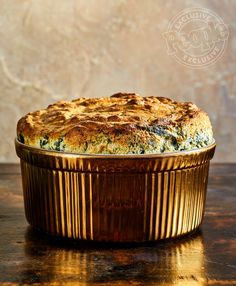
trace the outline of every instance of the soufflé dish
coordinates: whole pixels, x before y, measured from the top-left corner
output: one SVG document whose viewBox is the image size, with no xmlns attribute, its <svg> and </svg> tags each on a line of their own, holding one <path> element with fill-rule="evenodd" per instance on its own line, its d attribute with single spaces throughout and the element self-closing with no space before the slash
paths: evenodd
<svg viewBox="0 0 236 286">
<path fill-rule="evenodd" d="M 119 93 L 105 98 L 81 98 L 70 101 L 60 101 L 44 109 L 29 113 L 20 119 L 17 125 L 16 151 L 21 161 L 21 166 L 26 218 L 33 227 L 53 235 L 82 240 L 125 242 L 135 242 L 152 241 L 180 236 L 197 228 L 203 219 L 210 159 L 213 157 L 215 149 L 212 128 L 208 115 L 191 102 L 179 102 L 163 97 L 144 97 L 131 93 Z"/>
</svg>

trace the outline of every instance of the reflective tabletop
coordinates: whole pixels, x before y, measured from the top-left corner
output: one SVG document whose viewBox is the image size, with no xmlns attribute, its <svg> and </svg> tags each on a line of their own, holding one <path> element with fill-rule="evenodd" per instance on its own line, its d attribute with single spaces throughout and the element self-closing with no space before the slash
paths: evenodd
<svg viewBox="0 0 236 286">
<path fill-rule="evenodd" d="M 236 285 L 236 164 L 211 164 L 204 222 L 197 231 L 181 238 L 157 242 L 137 244 L 119 244 L 88 242 L 78 242 L 50 237 L 33 229 L 27 224 L 24 215 L 20 169 L 18 165 L 10 164 L 1 164 L 0 170 L 0 285 L 125 285 Z"/>
</svg>

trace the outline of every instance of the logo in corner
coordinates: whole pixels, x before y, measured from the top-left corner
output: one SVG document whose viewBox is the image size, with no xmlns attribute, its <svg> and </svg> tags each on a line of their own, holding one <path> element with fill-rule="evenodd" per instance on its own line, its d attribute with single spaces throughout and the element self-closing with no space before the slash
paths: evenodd
<svg viewBox="0 0 236 286">
<path fill-rule="evenodd" d="M 227 26 L 220 17 L 210 10 L 203 8 L 190 8 L 182 11 L 175 16 L 169 23 L 167 32 L 163 33 L 166 42 L 168 54 L 175 58 L 176 61 L 192 68 L 201 68 L 215 63 L 223 54 L 227 45 L 229 34 L 229 30 Z"/>
</svg>

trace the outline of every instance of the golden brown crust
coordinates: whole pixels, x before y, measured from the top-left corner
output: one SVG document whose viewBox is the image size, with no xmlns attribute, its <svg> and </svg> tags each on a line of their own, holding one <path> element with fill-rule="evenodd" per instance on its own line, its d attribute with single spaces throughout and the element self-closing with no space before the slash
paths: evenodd
<svg viewBox="0 0 236 286">
<path fill-rule="evenodd" d="M 213 139 L 211 123 L 206 113 L 193 104 L 188 102 L 177 102 L 167 98 L 150 96 L 151 97 L 143 97 L 137 94 L 125 93 L 118 93 L 106 98 L 80 98 L 69 102 L 61 101 L 48 106 L 48 108 L 29 113 L 19 120 L 17 127 L 17 135 L 19 140 L 24 143 L 32 146 L 63 151 L 79 153 L 111 153 L 116 154 L 139 153 L 156 153 L 180 150 L 189 150 L 206 146 L 212 143 Z"/>
</svg>

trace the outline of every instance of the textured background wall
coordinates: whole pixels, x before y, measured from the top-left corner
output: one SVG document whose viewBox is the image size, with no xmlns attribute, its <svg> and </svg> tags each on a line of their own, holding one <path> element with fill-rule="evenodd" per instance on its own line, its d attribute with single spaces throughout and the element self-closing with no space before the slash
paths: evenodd
<svg viewBox="0 0 236 286">
<path fill-rule="evenodd" d="M 236 139 L 236 21 L 235 13 L 236 1 L 208 0 L 181 0 L 177 1 L 149 0 L 110 1 L 100 0 L 67 0 L 39 0 L 0 0 L 0 147 L 0 161 L 18 161 L 15 155 L 13 140 L 15 136 L 15 128 L 17 120 L 27 112 L 44 107 L 56 100 L 63 99 L 71 99 L 78 96 L 90 97 L 103 96 L 108 96 L 118 91 L 134 91 L 144 95 L 153 95 L 166 96 L 179 100 L 192 101 L 204 109 L 210 114 L 214 127 L 215 135 L 218 145 L 215 161 L 236 161 L 235 143 Z M 202 69 L 192 69 L 178 63 L 166 53 L 166 45 L 162 33 L 166 31 L 170 18 L 183 9 L 197 6 L 204 7 L 217 13 L 231 30 L 227 48 L 222 58 L 213 65 Z"/>
</svg>

